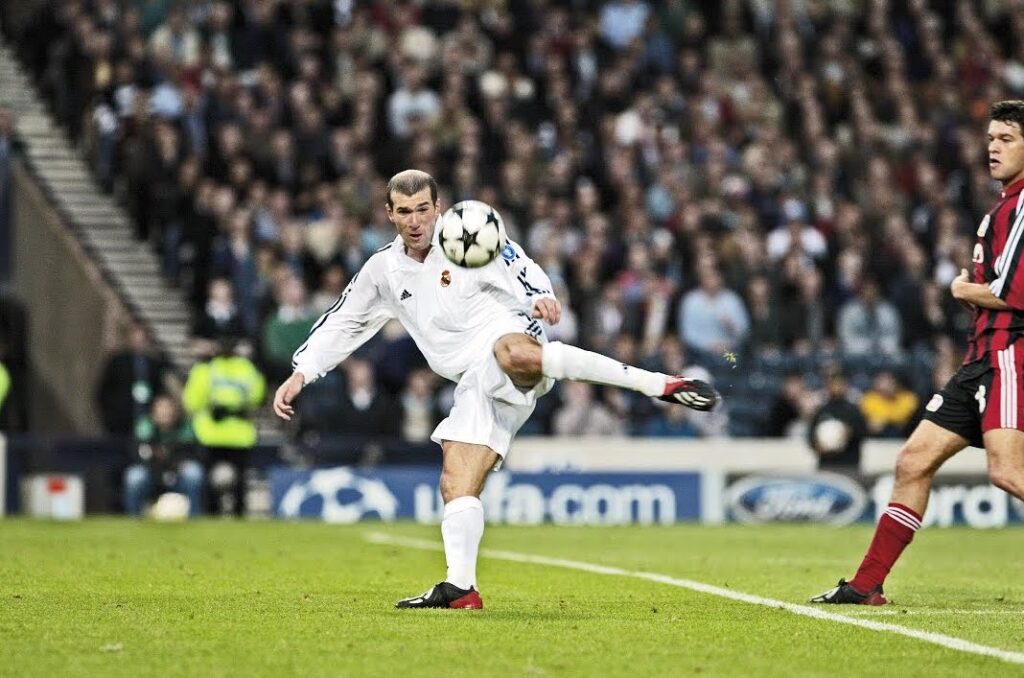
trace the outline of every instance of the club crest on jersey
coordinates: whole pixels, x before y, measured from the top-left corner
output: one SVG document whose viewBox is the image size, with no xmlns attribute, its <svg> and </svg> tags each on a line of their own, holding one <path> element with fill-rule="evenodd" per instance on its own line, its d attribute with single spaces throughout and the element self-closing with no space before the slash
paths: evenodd
<svg viewBox="0 0 1024 678">
<path fill-rule="evenodd" d="M 440 279 L 440 283 L 442 287 L 448 287 L 451 283 L 451 275 L 450 270 L 446 269 L 442 271 Z"/>
<path fill-rule="evenodd" d="M 511 244 L 506 243 L 504 247 L 501 250 L 501 256 L 507 261 L 513 261 L 517 256 L 515 251 Z"/>
<path fill-rule="evenodd" d="M 987 232 L 990 221 L 990 215 L 986 215 L 981 222 L 978 228 L 977 233 L 977 237 L 984 237 Z"/>
</svg>

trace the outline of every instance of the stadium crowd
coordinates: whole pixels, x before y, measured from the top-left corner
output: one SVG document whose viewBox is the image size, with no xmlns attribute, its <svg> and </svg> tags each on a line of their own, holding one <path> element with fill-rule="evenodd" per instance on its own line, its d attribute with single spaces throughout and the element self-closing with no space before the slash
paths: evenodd
<svg viewBox="0 0 1024 678">
<path fill-rule="evenodd" d="M 124 0 L 53 0 L 20 37 L 21 55 L 35 71 L 57 115 L 90 156 L 102 185 L 125 201 L 137 229 L 161 254 L 164 276 L 187 292 L 195 307 L 198 350 L 225 337 L 250 341 L 272 385 L 289 373 L 290 354 L 370 254 L 395 237 L 384 210 L 384 183 L 392 172 L 415 166 L 439 178 L 444 204 L 471 197 L 499 209 L 514 239 L 548 272 L 567 311 L 547 335 L 669 373 L 706 374 L 726 395 L 727 408 L 707 417 L 631 395 L 569 384 L 544 401 L 522 433 L 672 435 L 801 435 L 809 422 L 839 401 L 864 435 L 901 435 L 913 422 L 923 398 L 950 373 L 969 319 L 948 295 L 948 284 L 971 260 L 972 231 L 997 196 L 984 163 L 984 127 L 990 102 L 1024 94 L 1024 8 L 1021 3 L 858 0 L 590 1 Z M 302 432 L 388 434 L 424 441 L 450 396 L 397 325 L 390 325 L 351 362 L 314 386 L 299 402 Z"/>
</svg>

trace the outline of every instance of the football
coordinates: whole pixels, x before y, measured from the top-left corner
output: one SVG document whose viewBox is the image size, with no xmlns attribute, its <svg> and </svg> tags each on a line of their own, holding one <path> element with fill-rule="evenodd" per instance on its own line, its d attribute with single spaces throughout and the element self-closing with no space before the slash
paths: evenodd
<svg viewBox="0 0 1024 678">
<path fill-rule="evenodd" d="M 469 268 L 478 268 L 491 262 L 506 244 L 507 238 L 503 221 L 499 213 L 488 204 L 474 200 L 466 200 L 455 204 L 443 214 L 439 239 L 444 255 L 456 265 Z"/>
<path fill-rule="evenodd" d="M 154 520 L 160 522 L 176 522 L 186 520 L 188 517 L 190 506 L 190 500 L 183 494 L 172 492 L 166 492 L 161 494 L 151 508 L 150 513 L 150 517 Z"/>
<path fill-rule="evenodd" d="M 849 439 L 849 435 L 850 431 L 848 426 L 840 420 L 828 418 L 830 419 L 823 419 L 817 426 L 814 432 L 817 442 L 823 453 L 831 454 L 841 451 L 846 445 Z"/>
</svg>

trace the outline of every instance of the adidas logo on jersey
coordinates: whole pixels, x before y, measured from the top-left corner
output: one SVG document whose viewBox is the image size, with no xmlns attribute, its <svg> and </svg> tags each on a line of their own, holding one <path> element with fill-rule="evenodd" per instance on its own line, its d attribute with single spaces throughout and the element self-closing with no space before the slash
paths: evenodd
<svg viewBox="0 0 1024 678">
<path fill-rule="evenodd" d="M 403 289 L 403 291 L 400 297 L 400 300 L 403 301 L 409 298 L 411 298 L 411 293 L 407 290 Z"/>
</svg>

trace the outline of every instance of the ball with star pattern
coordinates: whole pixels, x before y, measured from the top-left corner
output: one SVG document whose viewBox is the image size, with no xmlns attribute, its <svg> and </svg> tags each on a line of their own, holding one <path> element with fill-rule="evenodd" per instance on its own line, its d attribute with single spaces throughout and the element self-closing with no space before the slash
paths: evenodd
<svg viewBox="0 0 1024 678">
<path fill-rule="evenodd" d="M 492 207 L 484 202 L 473 200 L 466 200 L 455 204 L 443 214 L 439 239 L 441 247 L 446 257 L 453 263 L 459 266 L 469 268 L 478 268 L 490 263 L 506 245 L 507 239 L 504 223 L 499 213 Z"/>
</svg>

